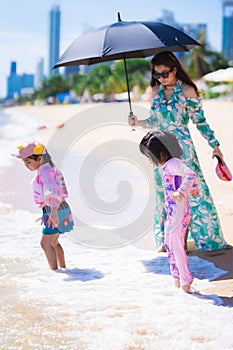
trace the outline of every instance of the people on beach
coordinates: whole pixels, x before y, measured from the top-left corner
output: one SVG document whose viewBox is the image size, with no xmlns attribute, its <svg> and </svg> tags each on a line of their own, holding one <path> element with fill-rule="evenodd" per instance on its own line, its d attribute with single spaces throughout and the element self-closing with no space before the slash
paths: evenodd
<svg viewBox="0 0 233 350">
<path fill-rule="evenodd" d="M 170 265 L 170 270 L 176 287 L 181 287 L 187 293 L 189 293 L 193 279 L 188 266 L 188 260 L 184 244 L 185 235 L 191 218 L 191 211 L 189 201 L 189 194 L 197 195 L 198 191 L 195 172 L 188 167 L 181 158 L 182 150 L 175 136 L 169 132 L 163 131 L 154 131 L 146 134 L 141 141 L 139 146 L 142 153 L 149 158 L 155 168 L 160 168 L 162 183 L 165 199 L 165 206 L 166 218 L 164 224 L 164 246 L 167 252 Z"/>
<path fill-rule="evenodd" d="M 67 188 L 64 179 L 63 175 L 54 165 L 50 155 L 44 145 L 38 142 L 33 141 L 23 146 L 18 146 L 18 152 L 12 155 L 22 160 L 27 168 L 31 171 L 36 171 L 35 177 L 32 183 L 34 201 L 42 210 L 42 235 L 40 243 L 45 253 L 50 269 L 55 270 L 66 267 L 64 251 L 59 241 L 59 235 L 72 230 L 74 225 L 71 210 L 68 204 L 65 200 L 68 196 Z"/>
<path fill-rule="evenodd" d="M 217 156 L 223 161 L 223 155 L 220 149 L 219 141 L 216 138 L 214 132 L 207 123 L 202 105 L 202 101 L 197 87 L 186 72 L 177 58 L 172 52 L 166 51 L 154 56 L 151 61 L 151 79 L 150 84 L 152 88 L 152 101 L 149 119 L 142 120 L 138 120 L 137 116 L 133 115 L 129 116 L 129 125 L 160 130 L 168 130 L 176 136 L 181 146 L 183 152 L 182 157 L 186 164 L 196 173 L 199 190 L 199 196 L 191 198 L 191 205 L 192 217 L 188 228 L 189 234 L 193 239 L 197 249 L 209 251 L 222 249 L 227 245 L 223 237 L 218 216 L 211 194 L 204 178 L 188 126 L 190 120 L 194 123 L 201 134 L 208 142 L 210 146 L 213 150 L 212 157 Z M 156 167 L 154 170 L 156 201 L 154 220 L 154 233 L 157 246 L 159 251 L 165 251 L 164 244 L 164 223 L 166 218 L 166 214 L 164 210 L 164 194 L 162 186 L 160 170 Z"/>
</svg>

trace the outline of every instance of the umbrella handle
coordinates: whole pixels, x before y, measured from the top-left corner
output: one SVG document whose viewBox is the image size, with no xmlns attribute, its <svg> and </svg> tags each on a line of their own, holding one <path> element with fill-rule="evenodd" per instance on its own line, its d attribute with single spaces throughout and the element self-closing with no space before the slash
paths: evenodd
<svg viewBox="0 0 233 350">
<path fill-rule="evenodd" d="M 136 131 L 135 126 L 133 124 L 131 127 L 131 131 Z M 132 109 L 129 114 L 131 117 L 133 114 Z"/>
</svg>

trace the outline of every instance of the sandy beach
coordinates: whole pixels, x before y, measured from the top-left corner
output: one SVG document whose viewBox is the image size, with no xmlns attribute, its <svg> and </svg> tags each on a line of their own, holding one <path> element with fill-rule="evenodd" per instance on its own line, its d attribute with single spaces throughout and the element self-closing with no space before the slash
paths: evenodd
<svg viewBox="0 0 233 350">
<path fill-rule="evenodd" d="M 212 151 L 206 141 L 200 134 L 194 125 L 190 121 L 190 128 L 194 143 L 196 148 L 203 172 L 215 202 L 219 215 L 225 239 L 229 245 L 233 246 L 233 210 L 232 206 L 233 200 L 233 182 L 225 182 L 218 179 L 215 173 L 216 160 L 211 157 Z M 21 106 L 12 108 L 14 114 L 28 115 L 33 121 L 39 130 L 35 132 L 35 138 L 47 144 L 49 140 L 61 126 L 61 135 L 66 132 L 66 121 L 77 114 L 83 113 L 87 110 L 92 110 L 94 115 L 100 106 L 99 104 L 82 104 L 80 105 Z M 216 100 L 203 100 L 206 119 L 209 123 L 220 143 L 225 160 L 231 170 L 233 169 L 232 146 L 233 135 L 232 122 L 233 101 Z M 233 249 L 228 249 L 223 251 L 211 253 L 196 251 L 192 241 L 189 241 L 189 254 L 201 257 L 215 263 L 216 266 L 229 271 L 228 275 L 224 276 L 213 282 L 213 287 L 210 291 L 225 298 L 229 304 L 233 305 Z M 144 118 L 148 116 L 149 103 L 135 103 L 133 105 L 135 114 L 139 113 L 140 118 Z M 114 117 L 121 122 L 127 122 L 128 108 L 128 103 L 122 103 L 120 107 L 121 115 Z M 138 129 L 136 139 L 140 140 L 144 132 Z M 119 104 L 114 104 L 106 107 L 111 111 L 115 107 L 119 108 Z M 8 177 L 9 187 L 13 186 L 13 179 Z M 17 196 L 12 200 L 17 204 Z M 23 174 L 30 179 L 30 174 Z M 28 209 L 31 203 L 24 206 Z M 30 206 L 35 210 L 35 206 Z M 21 167 L 18 171 L 22 171 Z M 8 111 L 11 112 L 11 107 Z M 23 202 L 28 203 L 28 201 Z"/>
<path fill-rule="evenodd" d="M 21 330 L 28 327 L 31 339 L 45 349 L 71 349 L 79 341 L 79 349 L 144 350 L 159 349 L 205 349 L 216 350 L 220 348 L 225 349 L 233 349 L 233 337 L 228 337 L 232 325 L 227 320 L 232 320 L 233 292 L 233 207 L 233 182 L 222 182 L 215 174 L 216 159 L 212 159 L 212 151 L 195 126 L 190 123 L 191 132 L 205 177 L 216 205 L 225 239 L 229 245 L 228 249 L 210 252 L 196 251 L 192 239 L 188 243 L 188 253 L 192 271 L 197 277 L 195 288 L 200 289 L 201 296 L 185 295 L 176 291 L 170 284 L 168 263 L 165 253 L 157 254 L 152 232 L 142 237 L 136 236 L 128 236 L 126 241 L 121 237 L 112 236 L 112 244 L 121 249 L 102 249 L 101 244 L 106 242 L 96 241 L 97 246 L 96 250 L 85 241 L 85 234 L 80 234 L 84 244 L 75 244 L 65 238 L 62 241 L 68 254 L 69 270 L 54 275 L 48 269 L 47 264 L 38 244 L 38 225 L 35 221 L 41 211 L 33 204 L 30 184 L 33 174 L 26 171 L 20 161 L 13 158 L 8 162 L 9 154 L 15 151 L 16 145 L 20 144 L 21 135 L 20 122 L 16 134 L 7 145 L 7 156 L 3 146 L 0 152 L 0 157 L 6 161 L 0 172 L 0 181 L 4 186 L 0 190 L 0 210 L 3 228 L 2 234 L 5 244 L 2 254 L 1 268 L 9 277 L 9 283 L 4 280 L 2 292 L 3 307 L 10 316 L 2 324 L 4 336 L 3 343 L 12 349 L 23 348 L 37 349 L 33 346 L 25 347 L 28 342 L 28 335 Z M 90 151 L 91 163 L 96 159 L 96 175 L 101 174 L 104 182 L 108 177 L 102 166 L 102 144 L 108 144 L 104 149 L 114 155 L 115 140 L 122 145 L 117 151 L 122 156 L 132 157 L 132 168 L 137 161 L 139 168 L 144 166 L 144 158 L 130 149 L 130 143 L 136 146 L 146 131 L 138 128 L 134 133 L 127 124 L 128 103 L 96 104 L 41 106 L 25 106 L 8 108 L 7 113 L 14 115 L 15 120 L 31 126 L 27 134 L 42 142 L 52 150 L 53 158 L 58 165 L 62 165 L 70 185 L 70 202 L 75 215 L 82 215 L 82 207 L 75 208 L 75 196 L 82 196 L 72 184 L 77 182 L 77 172 L 83 171 L 77 165 L 89 159 L 85 152 L 87 146 Z M 233 136 L 232 123 L 233 101 L 205 100 L 204 107 L 206 118 L 219 141 L 226 163 L 233 170 L 232 145 Z M 112 192 L 112 184 L 120 181 L 113 174 L 110 183 L 106 182 L 101 186 L 101 175 L 99 181 L 100 195 L 104 200 L 98 214 L 105 210 L 105 204 L 112 206 L 112 197 L 117 202 L 116 192 L 123 193 L 120 188 Z M 141 177 L 136 173 L 133 184 L 139 193 L 138 201 L 132 207 L 133 216 L 142 217 L 141 209 L 144 205 L 143 198 L 139 194 L 147 188 L 140 185 Z M 149 104 L 133 103 L 133 112 L 142 119 L 147 118 L 149 111 Z M 114 208 L 120 227 L 131 224 L 131 213 L 121 223 L 121 214 L 117 216 L 116 203 Z M 16 312 L 19 321 L 15 331 L 8 329 L 9 318 L 14 317 Z M 70 171 L 69 157 L 71 153 L 77 157 L 73 165 L 73 175 Z M 35 331 L 45 326 L 48 334 L 42 338 Z M 82 217 L 83 221 L 92 219 L 92 215 L 88 212 Z M 106 228 L 114 224 L 113 214 L 106 224 Z M 33 306 L 30 311 L 26 305 L 29 301 Z M 16 246 L 8 239 L 10 233 Z M 153 180 L 152 172 L 148 176 L 148 181 Z M 102 187 L 106 187 L 107 193 L 100 192 Z M 149 173 L 150 166 L 141 170 Z M 174 317 L 180 321 L 174 326 Z M 185 330 L 187 323 L 189 328 L 189 335 Z M 84 189 L 85 195 L 89 196 L 88 189 Z M 16 230 L 22 235 L 22 241 L 18 236 Z M 227 307 L 219 308 L 214 305 L 223 305 Z M 61 299 L 56 291 L 63 294 Z M 124 181 L 124 172 L 122 167 L 122 176 Z M 13 253 L 18 252 L 13 260 Z M 19 300 L 15 307 L 14 300 Z M 93 219 L 99 220 L 97 214 Z M 49 292 L 50 300 L 46 299 Z M 172 324 L 176 330 L 172 331 Z M 124 143 L 127 138 L 129 143 Z"/>
</svg>

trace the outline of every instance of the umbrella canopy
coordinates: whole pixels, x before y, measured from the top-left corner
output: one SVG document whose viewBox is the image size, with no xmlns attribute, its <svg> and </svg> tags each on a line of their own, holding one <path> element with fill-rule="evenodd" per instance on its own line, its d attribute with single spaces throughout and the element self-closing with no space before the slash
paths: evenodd
<svg viewBox="0 0 233 350">
<path fill-rule="evenodd" d="M 222 82 L 233 82 L 233 67 L 231 67 L 224 69 L 220 69 L 216 71 L 209 73 L 203 76 L 203 78 L 205 81 Z"/>
<path fill-rule="evenodd" d="M 118 12 L 118 22 L 104 26 L 96 28 L 85 33 L 72 42 L 65 52 L 61 56 L 56 63 L 53 68 L 58 68 L 63 66 L 82 65 L 89 65 L 102 62 L 114 60 L 123 59 L 125 63 L 126 78 L 130 108 L 130 112 L 132 112 L 129 91 L 128 76 L 125 58 L 141 58 L 151 56 L 161 51 L 168 50 L 175 52 L 184 51 L 188 51 L 192 48 L 200 44 L 185 33 L 175 28 L 165 24 L 157 22 L 144 22 L 132 21 L 128 22 L 122 21 Z"/>
</svg>

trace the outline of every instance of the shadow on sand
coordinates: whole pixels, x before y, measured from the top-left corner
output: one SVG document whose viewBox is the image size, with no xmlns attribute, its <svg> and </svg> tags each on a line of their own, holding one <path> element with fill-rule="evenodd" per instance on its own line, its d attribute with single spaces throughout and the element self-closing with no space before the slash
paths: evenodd
<svg viewBox="0 0 233 350">
<path fill-rule="evenodd" d="M 229 245 L 225 249 L 214 251 L 206 252 L 208 251 L 200 251 L 195 249 L 194 245 L 191 245 L 191 248 L 188 253 L 188 256 L 196 256 L 208 261 L 214 263 L 216 267 L 221 269 L 227 271 L 227 273 L 223 275 L 212 280 L 212 282 L 220 282 L 220 286 L 219 289 L 217 284 L 212 287 L 210 291 L 216 294 L 223 302 L 224 306 L 233 307 L 233 247 Z M 225 295 L 221 295 L 223 294 L 222 288 L 226 290 Z"/>
<path fill-rule="evenodd" d="M 194 293 L 194 296 L 203 299 L 209 299 L 214 301 L 216 305 L 222 306 L 233 307 L 233 247 L 228 245 L 226 249 L 215 251 L 208 252 L 196 250 L 194 244 L 189 242 L 188 247 L 188 251 L 189 267 L 191 272 L 194 277 L 200 280 L 207 279 L 212 282 L 219 281 L 223 281 L 227 287 L 232 286 L 232 291 L 231 295 L 220 295 L 220 292 L 215 288 L 215 284 L 211 289 L 210 294 L 204 294 Z M 168 261 L 167 256 L 158 256 L 158 257 L 149 261 L 141 261 L 146 268 L 148 272 L 156 274 L 163 274 L 167 275 L 170 274 L 170 270 Z M 204 263 L 203 265 L 203 260 L 210 262 L 209 266 Z M 216 265 L 214 269 L 210 268 L 213 264 Z"/>
<path fill-rule="evenodd" d="M 94 269 L 82 269 L 75 268 L 71 269 L 67 269 L 59 270 L 59 273 L 62 273 L 67 275 L 69 277 L 64 278 L 64 281 L 68 282 L 71 281 L 78 281 L 87 282 L 92 280 L 101 279 L 104 277 L 104 274 L 101 272 Z"/>
<path fill-rule="evenodd" d="M 203 251 L 192 249 L 191 248 L 188 252 L 188 256 L 196 256 L 200 258 L 208 261 L 214 263 L 216 267 L 226 271 L 229 273 L 215 279 L 213 280 L 217 281 L 224 280 L 233 279 L 233 247 L 227 245 L 227 249 L 225 249 L 214 251 Z"/>
</svg>

